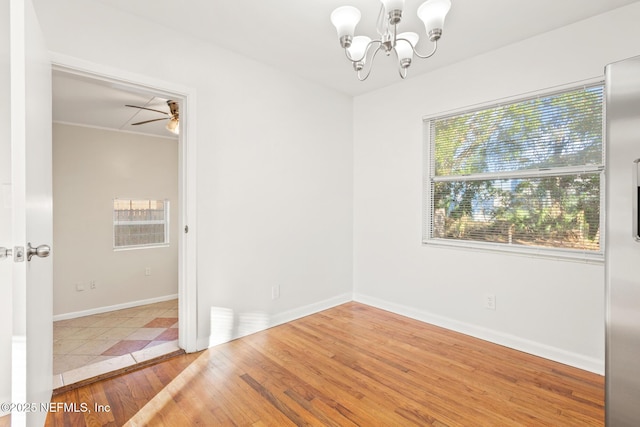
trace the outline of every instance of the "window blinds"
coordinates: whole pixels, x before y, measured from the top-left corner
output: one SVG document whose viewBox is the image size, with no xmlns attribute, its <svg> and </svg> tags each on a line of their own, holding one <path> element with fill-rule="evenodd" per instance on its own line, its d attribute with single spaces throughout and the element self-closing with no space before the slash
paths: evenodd
<svg viewBox="0 0 640 427">
<path fill-rule="evenodd" d="M 599 84 L 429 120 L 426 124 L 429 132 L 429 211 L 426 238 L 470 241 L 600 252 L 601 185 L 604 161 L 603 138 L 603 85 Z"/>
<path fill-rule="evenodd" d="M 169 200 L 144 200 L 122 199 L 114 199 L 113 221 L 114 237 L 114 248 L 121 248 L 162 245 L 168 243 L 168 232 Z"/>
</svg>

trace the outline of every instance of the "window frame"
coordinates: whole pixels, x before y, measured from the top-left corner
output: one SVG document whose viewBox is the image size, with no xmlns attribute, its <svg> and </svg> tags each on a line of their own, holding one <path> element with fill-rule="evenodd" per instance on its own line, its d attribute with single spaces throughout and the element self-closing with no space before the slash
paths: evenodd
<svg viewBox="0 0 640 427">
<path fill-rule="evenodd" d="M 554 168 L 537 170 L 516 170 L 508 172 L 482 173 L 461 176 L 435 177 L 435 161 L 432 157 L 435 141 L 431 137 L 431 123 L 435 120 L 458 116 L 497 107 L 560 94 L 571 91 L 600 86 L 605 90 L 605 80 L 601 77 L 491 101 L 434 114 L 423 116 L 423 221 L 422 244 L 457 249 L 465 249 L 475 251 L 504 253 L 508 254 L 600 264 L 604 263 L 605 222 L 606 218 L 605 204 L 606 198 L 605 190 L 606 170 L 606 96 L 602 98 L 602 163 L 596 165 L 574 166 L 563 166 Z M 433 183 L 440 181 L 465 181 L 519 178 L 529 179 L 563 175 L 576 175 L 581 172 L 592 174 L 598 173 L 600 181 L 599 251 L 521 245 L 433 237 Z"/>
<path fill-rule="evenodd" d="M 138 198 L 114 197 L 112 200 L 112 207 L 111 211 L 112 215 L 112 245 L 114 251 L 123 251 L 144 249 L 161 248 L 170 246 L 170 200 L 163 198 Z M 133 245 L 119 246 L 116 245 L 116 226 L 123 224 L 118 224 L 114 216 L 115 210 L 115 203 L 117 200 L 124 201 L 157 201 L 162 200 L 164 204 L 164 220 L 136 221 L 134 222 L 138 224 L 128 224 L 131 225 L 137 225 L 164 224 L 164 241 L 161 243 L 154 243 Z"/>
</svg>

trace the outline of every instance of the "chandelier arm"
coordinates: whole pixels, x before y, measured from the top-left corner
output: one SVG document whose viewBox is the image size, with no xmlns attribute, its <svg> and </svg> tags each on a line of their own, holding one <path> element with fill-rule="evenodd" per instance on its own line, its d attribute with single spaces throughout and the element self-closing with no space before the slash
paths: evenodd
<svg viewBox="0 0 640 427">
<path fill-rule="evenodd" d="M 421 54 L 417 52 L 416 48 L 412 46 L 414 53 L 417 57 L 424 59 L 426 59 L 432 56 L 436 53 L 438 45 L 437 42 L 437 40 L 433 41 L 433 43 L 434 46 L 433 49 L 430 54 L 425 55 L 421 55 Z"/>
<path fill-rule="evenodd" d="M 400 40 L 405 41 L 411 46 L 414 54 L 418 57 L 422 59 L 426 59 L 429 58 L 435 54 L 437 50 L 437 40 L 433 41 L 434 46 L 432 50 L 429 54 L 425 55 L 421 55 L 417 50 L 415 46 L 408 39 L 402 38 L 398 38 L 397 37 L 396 42 Z"/>
<path fill-rule="evenodd" d="M 378 43 L 380 47 L 381 43 L 382 45 L 382 40 L 371 40 L 367 45 L 367 46 L 362 57 L 358 59 L 353 59 L 349 53 L 347 48 L 344 49 L 347 59 L 353 63 L 363 61 L 366 57 L 368 53 L 370 48 L 374 43 Z"/>
<path fill-rule="evenodd" d="M 361 74 L 360 71 L 357 71 L 357 77 L 359 81 L 363 81 L 367 79 L 369 76 L 373 68 L 373 63 L 377 54 L 380 50 L 382 46 L 382 44 L 380 44 L 376 49 L 373 54 L 369 62 L 369 69 L 365 76 L 361 78 Z"/>
<path fill-rule="evenodd" d="M 398 70 L 399 74 L 402 79 L 405 79 L 407 76 L 407 68 L 404 68 L 399 65 L 398 64 Z M 397 60 L 398 60 L 398 63 L 399 64 L 400 58 L 396 49 L 393 49 Z M 406 40 L 404 39 L 397 39 L 400 40 Z M 403 72 L 404 70 L 404 74 Z"/>
</svg>

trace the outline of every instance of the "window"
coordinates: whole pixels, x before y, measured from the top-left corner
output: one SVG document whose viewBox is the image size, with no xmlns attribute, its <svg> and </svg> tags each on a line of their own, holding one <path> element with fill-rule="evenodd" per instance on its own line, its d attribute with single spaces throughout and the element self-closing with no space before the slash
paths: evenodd
<svg viewBox="0 0 640 427">
<path fill-rule="evenodd" d="M 114 248 L 118 249 L 139 247 L 162 246 L 168 244 L 169 200 L 148 200 L 114 199 L 113 210 Z"/>
<path fill-rule="evenodd" d="M 604 173 L 603 123 L 603 84 L 596 84 L 447 116 L 425 119 L 427 165 L 428 172 L 425 184 L 425 243 L 453 244 L 460 242 L 476 247 L 561 254 L 571 256 L 602 258 L 601 234 Z"/>
</svg>

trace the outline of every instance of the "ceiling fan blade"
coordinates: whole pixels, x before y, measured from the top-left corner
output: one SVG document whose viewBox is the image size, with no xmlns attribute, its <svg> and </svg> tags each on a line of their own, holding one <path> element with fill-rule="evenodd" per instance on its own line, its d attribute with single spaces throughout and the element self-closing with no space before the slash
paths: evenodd
<svg viewBox="0 0 640 427">
<path fill-rule="evenodd" d="M 168 117 L 164 118 L 162 118 L 149 120 L 135 123 L 130 124 L 133 125 L 139 125 L 148 123 L 158 121 L 164 120 L 168 120 L 170 118 Z"/>
<path fill-rule="evenodd" d="M 124 106 L 129 107 L 141 109 L 152 111 L 167 115 L 171 115 L 170 114 L 164 111 L 153 109 L 145 107 L 130 105 L 126 105 Z"/>
</svg>

